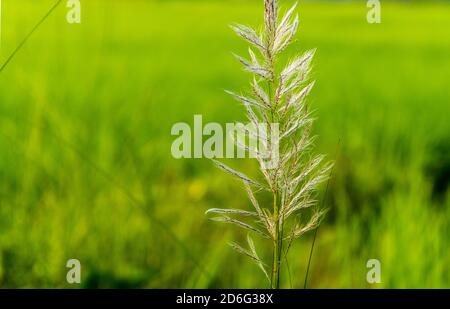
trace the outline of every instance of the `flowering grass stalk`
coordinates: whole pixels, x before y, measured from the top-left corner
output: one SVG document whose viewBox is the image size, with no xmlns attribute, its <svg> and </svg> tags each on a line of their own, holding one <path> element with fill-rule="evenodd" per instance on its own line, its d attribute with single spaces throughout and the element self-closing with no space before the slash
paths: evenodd
<svg viewBox="0 0 450 309">
<path fill-rule="evenodd" d="M 253 207 L 252 211 L 237 209 L 210 209 L 206 212 L 217 214 L 212 220 L 236 225 L 248 231 L 247 237 L 248 249 L 236 243 L 230 243 L 235 250 L 253 260 L 266 276 L 272 288 L 279 288 L 282 268 L 287 262 L 287 256 L 293 240 L 318 227 L 325 211 L 319 207 L 315 198 L 318 186 L 326 179 L 332 164 L 323 164 L 324 155 L 312 155 L 311 150 L 314 138 L 310 135 L 313 121 L 306 99 L 314 84 L 309 78 L 311 62 L 315 51 L 310 50 L 294 58 L 283 66 L 279 62 L 279 56 L 293 41 L 298 28 L 299 20 L 298 15 L 294 14 L 297 3 L 279 19 L 278 12 L 278 5 L 276 0 L 264 0 L 264 29 L 259 32 L 247 26 L 236 24 L 230 27 L 251 45 L 249 49 L 249 59 L 235 55 L 246 70 L 253 74 L 251 89 L 248 94 L 240 95 L 226 91 L 244 105 L 250 122 L 253 126 L 244 128 L 249 137 L 257 138 L 260 145 L 270 154 L 278 153 L 279 158 L 267 168 L 267 158 L 261 154 L 261 149 L 246 149 L 255 153 L 260 166 L 260 170 L 264 181 L 260 183 L 218 161 L 214 161 L 218 166 L 241 180 Z M 251 234 L 257 235 L 270 242 L 272 254 L 272 262 L 268 262 L 257 253 Z M 261 206 L 256 196 L 259 191 L 268 191 L 271 195 L 272 205 Z M 267 139 L 267 135 L 275 135 L 271 130 L 273 123 L 278 123 L 277 140 Z M 270 130 L 261 133 L 261 124 Z"/>
</svg>

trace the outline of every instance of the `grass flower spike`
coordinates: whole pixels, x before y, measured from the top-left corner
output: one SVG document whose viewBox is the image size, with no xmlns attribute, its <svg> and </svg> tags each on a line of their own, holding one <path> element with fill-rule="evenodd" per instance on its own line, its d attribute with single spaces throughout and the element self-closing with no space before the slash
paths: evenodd
<svg viewBox="0 0 450 309">
<path fill-rule="evenodd" d="M 273 166 L 267 167 L 267 160 L 256 151 L 256 155 L 264 181 L 257 181 L 215 160 L 218 167 L 238 178 L 242 181 L 253 210 L 225 209 L 210 209 L 206 213 L 218 215 L 211 220 L 235 225 L 247 231 L 247 242 L 245 246 L 235 243 L 231 243 L 232 248 L 254 261 L 266 276 L 272 288 L 279 288 L 281 272 L 287 261 L 287 256 L 293 240 L 316 228 L 320 223 L 325 211 L 319 208 L 315 199 L 319 185 L 327 179 L 332 164 L 324 163 L 324 155 L 312 155 L 313 137 L 310 132 L 313 121 L 306 99 L 315 84 L 309 80 L 310 67 L 315 51 L 311 50 L 295 57 L 284 66 L 280 65 L 279 55 L 292 43 L 298 29 L 299 19 L 295 12 L 297 3 L 279 19 L 279 9 L 276 0 L 264 0 L 264 29 L 259 32 L 247 26 L 237 24 L 230 26 L 236 33 L 250 44 L 248 57 L 235 56 L 248 72 L 253 74 L 248 95 L 239 95 L 228 91 L 234 98 L 244 104 L 250 122 L 255 125 L 262 124 L 269 129 L 264 133 L 248 130 L 248 135 L 257 137 L 268 153 L 278 153 L 279 157 Z M 252 235 L 265 239 L 272 256 L 265 259 L 258 254 Z M 268 205 L 262 205 L 258 200 L 260 190 L 267 192 L 262 194 L 270 194 L 272 202 Z M 278 124 L 278 136 L 276 141 L 270 138 L 268 143 L 265 135 L 274 135 L 270 126 L 274 123 Z"/>
</svg>

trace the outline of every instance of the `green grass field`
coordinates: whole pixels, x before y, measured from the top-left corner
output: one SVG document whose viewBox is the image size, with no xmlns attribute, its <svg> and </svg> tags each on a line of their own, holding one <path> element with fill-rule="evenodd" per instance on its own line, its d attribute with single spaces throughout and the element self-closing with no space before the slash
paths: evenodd
<svg viewBox="0 0 450 309">
<path fill-rule="evenodd" d="M 76 257 L 82 264 L 82 287 L 217 288 L 233 287 L 254 288 L 267 286 L 257 267 L 231 250 L 226 242 L 246 237 L 240 231 L 207 221 L 204 212 L 211 207 L 250 208 L 244 192 L 235 180 L 214 167 L 208 160 L 174 160 L 170 154 L 172 124 L 182 121 L 193 123 L 193 114 L 202 114 L 205 122 L 227 122 L 244 119 L 244 109 L 224 93 L 223 89 L 245 90 L 250 75 L 242 71 L 230 52 L 244 52 L 247 46 L 226 26 L 234 22 L 261 25 L 262 1 L 117 1 L 91 0 L 82 2 L 82 23 L 70 26 L 65 20 L 65 2 L 50 16 L 0 75 L 0 287 L 79 287 L 66 284 L 66 261 Z M 330 211 L 319 232 L 311 266 L 309 288 L 389 288 L 450 287 L 450 120 L 450 3 L 413 4 L 405 3 L 382 4 L 382 24 L 367 24 L 365 2 L 303 2 L 299 9 L 301 25 L 298 40 L 288 52 L 292 54 L 317 46 L 313 75 L 317 82 L 309 101 L 316 110 L 317 151 L 337 160 L 326 201 Z M 54 2 L 49 0 L 3 1 L 1 56 L 2 62 Z M 312 234 L 295 244 L 289 256 L 293 287 L 302 288 Z M 366 261 L 373 258 L 381 260 L 382 284 L 369 285 L 366 280 Z M 234 165 L 249 174 L 256 172 L 256 162 L 236 160 Z M 284 275 L 281 286 L 290 287 L 289 278 Z"/>
</svg>

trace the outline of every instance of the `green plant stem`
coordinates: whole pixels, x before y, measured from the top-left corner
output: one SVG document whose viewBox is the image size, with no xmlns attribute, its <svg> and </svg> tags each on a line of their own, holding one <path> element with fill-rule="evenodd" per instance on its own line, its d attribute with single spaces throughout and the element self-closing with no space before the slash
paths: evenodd
<svg viewBox="0 0 450 309">
<path fill-rule="evenodd" d="M 279 270 L 277 280 L 277 287 L 279 288 L 280 283 L 281 271 L 281 266 L 283 255 L 282 256 L 283 244 L 283 231 L 284 219 L 284 215 L 280 215 L 280 214 L 282 211 L 282 209 L 280 209 L 279 212 L 278 220 L 279 224 L 278 231 L 278 247 L 277 245 L 278 252 L 278 256 L 277 254 L 278 260 L 278 268 Z"/>
<path fill-rule="evenodd" d="M 304 289 L 308 288 L 307 287 L 307 284 L 309 272 L 311 264 L 312 256 L 319 227 L 318 225 L 315 230 L 308 260 L 304 283 Z M 330 172 L 329 178 L 328 178 L 326 187 L 324 195 L 322 199 L 321 206 L 323 208 L 327 195 L 329 187 L 330 181 L 332 177 L 335 166 L 334 165 Z M 335 155 L 336 160 L 337 160 L 339 152 L 340 142 L 341 144 L 341 139 L 339 139 Z"/>
<path fill-rule="evenodd" d="M 279 281 L 280 271 L 279 266 L 280 266 L 279 243 L 279 213 L 277 199 L 277 192 L 274 192 L 273 195 L 274 221 L 275 225 L 274 238 L 273 260 L 272 283 L 272 288 L 274 289 L 278 289 L 279 287 Z"/>
<path fill-rule="evenodd" d="M 282 231 L 280 234 L 280 210 L 278 206 L 278 194 L 276 186 L 273 192 L 273 206 L 274 222 L 275 226 L 274 230 L 273 251 L 273 262 L 271 284 L 272 289 L 279 289 L 280 284 L 280 280 L 282 252 Z M 276 89 L 277 85 L 277 81 L 275 79 L 268 82 L 268 95 L 272 102 L 275 102 L 275 98 L 272 97 L 272 89 Z M 270 117 L 273 124 L 276 119 L 276 106 L 273 106 L 270 112 Z M 275 66 L 274 61 L 271 55 L 269 53 L 268 57 L 270 60 L 269 65 L 274 73 L 275 71 Z M 270 124 L 268 127 L 271 128 Z"/>
</svg>

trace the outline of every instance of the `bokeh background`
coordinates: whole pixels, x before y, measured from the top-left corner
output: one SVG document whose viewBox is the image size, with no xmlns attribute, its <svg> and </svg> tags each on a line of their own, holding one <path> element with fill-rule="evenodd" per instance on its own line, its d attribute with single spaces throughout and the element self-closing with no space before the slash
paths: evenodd
<svg viewBox="0 0 450 309">
<path fill-rule="evenodd" d="M 205 160 L 174 160 L 170 154 L 172 125 L 177 122 L 193 123 L 193 114 L 202 114 L 205 122 L 231 122 L 245 119 L 243 108 L 224 93 L 222 89 L 244 90 L 250 77 L 232 57 L 231 52 L 245 53 L 246 46 L 226 25 L 236 22 L 257 26 L 262 24 L 263 0 L 154 1 L 82 0 L 82 21 L 80 25 L 67 24 L 65 1 L 45 22 L 0 75 L 0 287 L 136 287 L 159 288 L 255 288 L 268 286 L 256 266 L 234 252 L 226 242 L 245 240 L 245 234 L 231 227 L 209 222 L 203 214 L 209 207 L 251 207 L 240 184 Z M 317 82 L 309 101 L 316 110 L 317 152 L 326 153 L 337 163 L 325 202 L 330 211 L 319 231 L 311 266 L 309 288 L 450 288 L 450 197 L 448 189 L 450 174 L 450 2 L 382 1 L 382 24 L 368 24 L 366 2 L 331 2 L 301 1 L 299 11 L 301 24 L 297 42 L 287 52 L 291 55 L 317 46 L 313 75 Z M 1 60 L 6 58 L 55 1 L 48 0 L 3 0 Z M 302 288 L 312 235 L 308 235 L 296 243 L 289 256 L 293 287 Z M 82 284 L 73 286 L 66 282 L 66 260 L 78 258 L 82 265 Z M 373 258 L 381 260 L 382 284 L 369 285 L 366 280 L 366 261 Z M 258 167 L 250 160 L 235 160 L 233 166 L 253 175 Z M 291 287 L 285 274 L 282 287 Z M 286 0 L 283 4 L 285 8 L 293 2 Z"/>
</svg>

